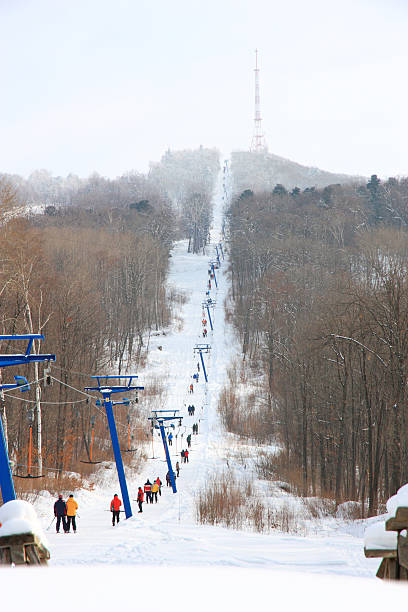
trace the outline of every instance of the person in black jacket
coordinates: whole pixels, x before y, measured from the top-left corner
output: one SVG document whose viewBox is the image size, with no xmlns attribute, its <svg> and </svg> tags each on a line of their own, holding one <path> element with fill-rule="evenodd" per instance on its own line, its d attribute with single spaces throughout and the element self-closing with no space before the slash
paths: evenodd
<svg viewBox="0 0 408 612">
<path fill-rule="evenodd" d="M 59 495 L 58 499 L 54 505 L 54 514 L 57 519 L 56 524 L 56 532 L 59 533 L 61 521 L 62 519 L 62 523 L 64 532 L 67 532 L 67 525 L 66 521 L 67 509 L 65 501 L 63 499 L 62 495 Z"/>
</svg>

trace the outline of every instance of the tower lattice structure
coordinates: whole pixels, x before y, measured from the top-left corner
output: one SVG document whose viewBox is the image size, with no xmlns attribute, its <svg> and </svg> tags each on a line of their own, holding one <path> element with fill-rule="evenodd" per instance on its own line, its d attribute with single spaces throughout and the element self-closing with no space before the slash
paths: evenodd
<svg viewBox="0 0 408 612">
<path fill-rule="evenodd" d="M 258 51 L 256 48 L 255 53 L 256 58 L 254 71 L 255 75 L 255 106 L 254 129 L 250 150 L 256 152 L 263 152 L 267 151 L 267 147 L 264 133 L 263 132 L 261 115 L 260 104 L 260 95 L 259 74 L 260 70 L 258 66 Z"/>
</svg>

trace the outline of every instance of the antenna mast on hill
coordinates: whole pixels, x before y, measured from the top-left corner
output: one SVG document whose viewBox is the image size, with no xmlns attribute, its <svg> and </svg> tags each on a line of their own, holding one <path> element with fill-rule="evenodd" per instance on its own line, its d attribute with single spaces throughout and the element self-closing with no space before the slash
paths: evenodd
<svg viewBox="0 0 408 612">
<path fill-rule="evenodd" d="M 256 57 L 255 68 L 255 107 L 254 130 L 250 150 L 256 152 L 266 152 L 267 148 L 265 138 L 262 127 L 262 123 L 260 107 L 260 98 L 259 75 L 260 71 L 258 67 L 258 51 L 256 48 L 255 53 Z"/>
</svg>

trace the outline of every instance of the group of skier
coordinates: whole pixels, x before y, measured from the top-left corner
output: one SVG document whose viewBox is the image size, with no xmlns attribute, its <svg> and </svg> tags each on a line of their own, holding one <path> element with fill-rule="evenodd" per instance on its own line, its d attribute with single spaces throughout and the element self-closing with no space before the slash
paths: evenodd
<svg viewBox="0 0 408 612">
<path fill-rule="evenodd" d="M 61 522 L 64 533 L 70 533 L 71 525 L 74 533 L 76 533 L 77 528 L 76 519 L 78 504 L 71 493 L 66 503 L 60 493 L 57 500 L 54 504 L 54 518 L 56 518 L 56 532 L 60 533 Z"/>
<path fill-rule="evenodd" d="M 61 522 L 64 533 L 69 533 L 72 525 L 73 532 L 76 533 L 77 529 L 76 520 L 78 504 L 71 493 L 66 503 L 61 493 L 54 505 L 54 517 L 57 519 L 56 524 L 56 532 L 60 532 Z M 143 488 L 139 485 L 137 496 L 137 501 L 139 509 L 139 513 L 143 513 L 143 502 L 149 503 L 158 502 L 158 496 L 161 496 L 161 490 L 162 482 L 158 476 L 152 484 L 148 478 Z M 119 524 L 122 502 L 116 493 L 110 503 L 110 510 L 112 513 L 112 525 Z M 181 450 L 181 463 L 189 463 L 189 449 L 191 446 L 191 433 L 186 438 L 188 448 Z M 203 313 L 203 317 L 202 321 L 203 329 L 203 337 L 207 337 L 207 321 Z M 195 413 L 195 405 L 188 405 L 188 415 L 192 417 Z M 208 285 L 208 289 L 211 289 L 211 281 L 214 277 L 212 270 L 208 270 L 209 276 Z M 180 466 L 178 460 L 175 465 L 175 477 L 179 477 L 180 473 Z M 192 425 L 192 434 L 198 434 L 198 423 Z M 168 440 L 169 446 L 172 446 L 173 435 L 170 431 L 168 435 Z M 167 472 L 166 477 L 167 486 L 171 486 L 170 472 Z M 193 382 L 189 386 L 189 392 L 193 394 L 194 390 Z M 198 382 L 199 373 L 193 375 L 194 382 Z M 197 371 L 200 372 L 200 363 L 197 361 Z M 207 302 L 212 302 L 210 297 Z M 209 290 L 205 294 L 209 296 Z"/>
<path fill-rule="evenodd" d="M 161 490 L 162 482 L 158 476 L 152 484 L 148 478 L 144 486 L 143 490 L 139 487 L 137 499 L 139 507 L 139 512 L 142 512 L 142 504 L 144 500 L 144 494 L 146 497 L 146 503 L 153 503 L 153 501 L 158 502 L 158 495 L 162 496 L 161 495 Z"/>
</svg>

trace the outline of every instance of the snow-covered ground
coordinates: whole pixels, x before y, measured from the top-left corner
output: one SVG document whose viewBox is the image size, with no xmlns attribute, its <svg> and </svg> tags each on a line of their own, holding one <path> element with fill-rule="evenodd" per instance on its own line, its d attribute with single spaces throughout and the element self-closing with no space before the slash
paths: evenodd
<svg viewBox="0 0 408 612">
<path fill-rule="evenodd" d="M 52 570 L 37 570 L 27 575 L 27 585 L 34 585 L 48 571 L 53 584 L 60 581 L 65 606 L 71 601 L 69 591 L 81 595 L 88 583 L 90 591 L 79 609 L 86 609 L 88 601 L 105 602 L 106 608 L 124 604 L 132 591 L 135 602 L 148 603 L 144 590 L 157 589 L 155 609 L 164 604 L 170 609 L 188 608 L 243 609 L 251 605 L 285 603 L 290 610 L 299 607 L 302 601 L 306 609 L 326 609 L 315 604 L 331 596 L 330 608 L 336 610 L 345 605 L 352 594 L 364 594 L 364 601 L 383 605 L 387 597 L 402 598 L 403 591 L 396 587 L 385 587 L 374 580 L 378 559 L 365 559 L 363 549 L 363 526 L 332 519 L 317 523 L 314 529 L 302 536 L 279 533 L 261 534 L 196 524 L 195 496 L 208 482 L 211 475 L 223 470 L 234 455 L 234 438 L 223 432 L 217 413 L 218 396 L 226 380 L 226 371 L 238 350 L 231 329 L 224 320 L 224 302 L 228 289 L 224 265 L 217 271 L 218 289 L 212 288 L 211 298 L 217 300 L 214 312 L 214 332 L 209 331 L 207 340 L 202 339 L 202 305 L 207 288 L 209 259 L 214 257 L 214 245 L 220 240 L 221 214 L 221 198 L 217 196 L 212 242 L 206 255 L 188 255 L 184 240 L 174 246 L 169 283 L 188 297 L 178 314 L 180 321 L 165 335 L 152 337 L 148 363 L 139 380 L 143 385 L 145 375 L 156 374 L 165 382 L 167 393 L 162 409 L 180 409 L 184 423 L 170 449 L 174 466 L 193 423 L 199 422 L 199 435 L 193 436 L 189 464 L 182 464 L 176 495 L 165 485 L 166 465 L 161 441 L 156 433 L 153 454 L 151 445 L 145 449 L 150 456 L 139 475 L 129 473 L 128 483 L 131 500 L 136 498 L 138 486 L 159 476 L 164 484 L 159 503 L 144 505 L 142 514 L 137 514 L 137 502 L 132 502 L 134 516 L 113 528 L 108 510 L 111 497 L 120 491 L 115 470 L 100 469 L 95 489 L 75 492 L 79 507 L 78 530 L 76 534 L 56 534 L 54 524 L 47 533 Z M 209 379 L 206 385 L 202 370 L 192 395 L 187 391 L 197 368 L 198 356 L 193 353 L 194 344 L 209 341 L 211 353 L 204 356 Z M 53 517 L 53 500 L 45 493 L 35 504 L 45 530 Z M 192 402 L 196 408 L 195 416 L 188 416 L 186 406 Z M 70 573 L 68 566 L 82 566 L 87 571 Z M 101 568 L 96 575 L 94 566 L 106 564 L 123 568 Z M 211 600 L 211 589 L 219 589 L 219 599 Z M 342 580 L 331 582 L 329 576 L 342 576 Z M 125 566 L 138 565 L 137 572 Z M 237 470 L 243 469 L 238 462 L 233 467 Z M 321 574 L 318 580 L 310 574 Z"/>
</svg>

